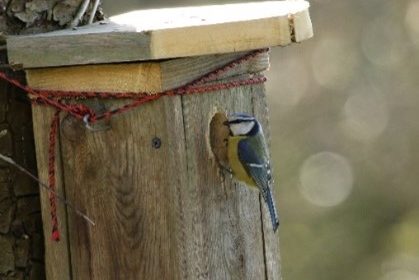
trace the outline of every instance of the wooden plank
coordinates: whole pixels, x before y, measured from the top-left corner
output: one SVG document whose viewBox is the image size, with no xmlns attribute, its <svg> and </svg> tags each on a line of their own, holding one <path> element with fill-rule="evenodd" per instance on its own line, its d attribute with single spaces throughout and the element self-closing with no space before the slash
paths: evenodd
<svg viewBox="0 0 419 280">
<path fill-rule="evenodd" d="M 66 134 L 61 138 L 63 157 L 67 159 L 64 164 L 68 198 L 78 205 L 82 205 L 95 221 L 97 226 L 91 227 L 77 217 L 70 217 L 69 226 L 73 275 L 74 279 L 136 279 L 140 275 L 147 279 L 180 279 L 178 261 L 179 257 L 178 242 L 178 211 L 177 190 L 185 184 L 186 164 L 183 158 L 184 150 L 182 119 L 180 97 L 175 97 L 148 104 L 112 120 L 112 129 L 103 132 L 93 133 L 85 130 L 78 122 L 70 124 L 70 135 L 78 135 L 75 139 L 65 138 Z M 153 148 L 152 141 L 154 137 L 159 137 L 163 143 L 159 149 Z M 121 102 L 107 100 L 106 105 Z"/>
<path fill-rule="evenodd" d="M 51 239 L 51 234 L 52 230 L 49 198 L 49 194 L 41 188 L 40 196 L 41 202 L 41 208 L 45 241 L 45 263 L 54 265 L 46 265 L 45 270 L 47 279 L 59 279 L 68 280 L 72 279 L 71 274 L 68 238 L 66 209 L 62 203 L 58 202 L 57 207 L 57 215 L 59 222 L 59 229 L 61 234 L 61 238 L 60 242 L 56 242 Z M 48 182 L 48 148 L 50 123 L 56 110 L 49 108 L 35 106 L 32 108 L 33 122 L 33 127 L 36 150 L 36 154 L 39 179 L 43 182 Z M 65 197 L 61 160 L 60 152 L 56 153 L 56 183 L 57 191 L 61 196 Z M 59 142 L 57 142 L 58 147 L 57 152 L 59 149 Z"/>
<path fill-rule="evenodd" d="M 65 160 L 63 179 L 68 187 L 67 198 L 90 216 L 97 224 L 93 227 L 76 215 L 69 215 L 68 227 L 71 256 L 71 261 L 60 258 L 65 254 L 56 257 L 71 266 L 72 279 L 134 279 L 141 275 L 149 275 L 148 279 L 178 279 L 178 235 L 177 222 L 180 218 L 176 215 L 179 203 L 176 201 L 178 185 L 183 185 L 186 172 L 181 170 L 187 166 L 182 157 L 184 153 L 183 140 L 183 132 L 180 97 L 174 97 L 142 106 L 141 110 L 132 111 L 112 120 L 112 130 L 96 133 L 89 132 L 78 122 L 71 118 L 65 118 L 62 123 L 61 152 Z M 53 89 L 60 88 L 64 79 L 51 80 L 47 84 L 42 74 L 37 73 L 28 80 L 30 86 L 45 89 Z M 60 266 L 51 261 L 49 279 L 66 279 L 56 276 L 63 273 Z M 45 108 L 35 107 L 36 111 L 34 121 L 48 125 L 49 121 L 45 119 Z M 80 83 L 72 77 L 73 90 L 85 89 L 85 77 L 80 76 Z M 159 150 L 152 147 L 152 140 L 155 136 L 163 140 Z M 48 127 L 37 127 L 38 135 L 48 136 Z M 47 243 L 46 253 L 58 250 L 55 243 Z M 154 88 L 159 87 L 160 79 L 149 80 L 149 86 Z M 105 101 L 106 106 L 120 106 L 122 101 Z M 148 67 L 151 76 L 159 73 L 159 67 Z M 107 76 L 102 76 L 101 82 L 110 87 L 106 91 L 113 89 L 113 84 L 106 84 Z M 47 157 L 47 151 L 41 148 L 37 153 Z M 36 147 L 46 147 L 46 142 L 38 142 Z M 130 75 L 125 75 L 123 82 L 130 82 Z M 44 198 L 42 204 L 48 207 L 48 200 Z M 96 77 L 94 72 L 87 73 L 88 77 Z M 167 161 L 168 155 L 177 161 Z M 133 67 L 134 72 L 140 68 Z M 45 221 L 49 223 L 47 215 Z M 58 246 L 66 244 L 60 242 Z M 42 170 L 46 170 L 45 164 Z"/>
<path fill-rule="evenodd" d="M 281 227 L 279 229 L 276 234 L 272 230 L 272 225 L 268 208 L 264 202 L 262 197 L 260 197 L 261 209 L 263 225 L 264 246 L 266 277 L 267 280 L 278 280 L 282 279 L 281 274 L 281 270 L 279 242 L 279 234 Z M 268 145 L 270 146 L 270 140 L 269 115 L 264 85 L 257 85 L 252 88 L 253 98 L 252 102 L 253 106 L 253 113 L 262 125 Z M 272 191 L 274 198 L 277 192 L 275 188 L 275 181 L 274 183 L 274 187 Z M 281 220 L 280 205 L 277 205 L 280 218 Z M 274 161 L 271 165 L 275 165 Z M 275 174 L 273 174 L 273 175 L 275 179 Z"/>
<path fill-rule="evenodd" d="M 160 63 L 141 63 L 119 64 L 89 65 L 34 69 L 29 69 L 26 71 L 29 84 L 38 89 L 52 89 L 66 91 L 71 91 L 75 90 L 74 84 L 77 80 L 77 90 L 83 91 L 130 92 L 147 92 L 154 93 L 178 87 L 194 80 L 205 74 L 245 55 L 247 52 L 236 53 L 220 55 L 212 55 L 175 59 L 164 61 Z M 269 57 L 267 53 L 261 53 L 220 77 L 221 79 L 227 75 L 235 76 L 247 73 L 256 73 L 266 70 L 269 66 Z M 90 74 L 95 72 L 95 76 Z"/>
<path fill-rule="evenodd" d="M 185 234 L 191 239 L 188 244 L 187 255 L 187 279 L 265 279 L 265 268 L 263 250 L 263 239 L 261 229 L 259 193 L 247 187 L 221 175 L 220 171 L 212 154 L 209 142 L 209 124 L 213 115 L 217 112 L 252 112 L 251 102 L 252 94 L 251 86 L 225 91 L 221 91 L 200 96 L 186 96 L 182 97 L 186 141 L 186 146 L 188 169 L 188 187 L 182 194 L 182 200 L 189 212 L 184 212 L 188 227 Z"/>
<path fill-rule="evenodd" d="M 210 148 L 209 137 L 209 123 L 216 112 L 252 112 L 252 85 L 235 89 L 193 96 L 182 96 L 186 149 L 186 157 L 188 176 L 188 185 L 180 190 L 181 200 L 183 204 L 183 209 L 189 209 L 183 213 L 186 227 L 183 234 L 189 238 L 184 252 L 185 258 L 183 265 L 182 279 L 265 279 L 265 260 L 260 208 L 259 193 L 222 175 Z M 262 71 L 269 66 L 268 54 L 262 54 L 244 64 L 243 69 L 230 72 L 224 77 L 234 76 Z M 182 62 L 177 69 L 174 64 L 169 73 L 179 73 L 179 80 L 186 69 L 191 68 Z M 168 81 L 177 84 L 174 80 L 171 76 Z"/>
<path fill-rule="evenodd" d="M 312 25 L 308 10 L 298 12 L 294 14 L 290 14 L 289 19 L 291 24 L 290 24 L 292 32 L 292 40 L 295 42 L 301 42 L 313 36 L 313 32 Z"/>
<path fill-rule="evenodd" d="M 70 65 L 91 64 L 147 60 L 243 51 L 267 47 L 289 45 L 292 41 L 291 33 L 297 42 L 310 38 L 312 34 L 312 28 L 308 12 L 309 4 L 305 1 L 268 1 L 263 2 L 179 8 L 147 10 L 137 11 L 113 17 L 109 21 L 95 24 L 74 30 L 63 30 L 42 34 L 26 36 L 12 36 L 7 39 L 9 62 L 13 65 L 29 68 Z"/>
<path fill-rule="evenodd" d="M 159 65 L 154 63 L 137 63 L 133 64 L 120 64 L 92 65 L 50 68 L 32 69 L 26 71 L 28 81 L 34 88 L 51 89 L 65 91 L 74 91 L 76 87 L 78 91 L 86 91 L 90 92 L 94 91 L 101 92 L 105 91 L 110 92 L 157 92 L 161 90 L 161 78 Z M 77 85 L 75 88 L 75 81 L 77 81 Z M 93 76 L 91 73 L 95 73 Z"/>
<path fill-rule="evenodd" d="M 220 175 L 218 167 L 209 147 L 209 124 L 211 118 L 216 112 L 251 111 L 252 87 L 247 87 L 228 91 L 222 91 L 201 96 L 186 96 L 182 98 L 186 139 L 189 189 L 182 194 L 182 201 L 186 204 L 185 208 L 194 210 L 185 213 L 185 218 L 193 227 L 187 229 L 186 234 L 191 240 L 186 251 L 188 253 L 185 279 L 264 279 L 266 268 L 263 243 L 260 207 L 258 193 L 249 189 L 245 186 Z M 253 73 L 265 70 L 269 65 L 268 55 L 264 54 L 242 65 L 246 71 L 228 72 L 228 76 L 236 76 L 245 73 Z M 168 73 L 181 73 L 192 67 L 187 66 L 174 69 Z M 201 205 L 196 206 L 196 201 L 201 201 Z M 175 80 L 170 77 L 169 81 Z"/>
<path fill-rule="evenodd" d="M 180 86 L 195 80 L 204 74 L 217 69 L 247 54 L 249 52 L 240 52 L 236 53 L 232 53 L 219 55 L 212 55 L 175 59 L 169 60 L 161 63 L 162 83 L 162 89 L 165 90 Z M 234 76 L 238 76 L 244 74 L 261 72 L 269 68 L 269 57 L 268 53 L 261 53 L 256 56 L 244 62 L 237 67 L 221 75 L 217 78 L 218 80 Z"/>
</svg>

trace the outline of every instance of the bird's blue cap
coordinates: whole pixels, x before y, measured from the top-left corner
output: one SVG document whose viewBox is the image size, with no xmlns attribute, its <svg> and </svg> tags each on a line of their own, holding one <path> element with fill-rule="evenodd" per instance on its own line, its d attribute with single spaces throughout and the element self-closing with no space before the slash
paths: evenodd
<svg viewBox="0 0 419 280">
<path fill-rule="evenodd" d="M 232 113 L 228 115 L 228 122 L 231 123 L 235 123 L 245 121 L 251 121 L 255 120 L 255 117 L 247 113 L 243 113 L 242 112 L 238 113 Z"/>
</svg>

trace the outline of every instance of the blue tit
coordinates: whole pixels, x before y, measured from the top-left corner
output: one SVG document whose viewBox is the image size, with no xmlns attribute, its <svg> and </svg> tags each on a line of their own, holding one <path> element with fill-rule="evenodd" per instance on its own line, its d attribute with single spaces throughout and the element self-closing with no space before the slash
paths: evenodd
<svg viewBox="0 0 419 280">
<path fill-rule="evenodd" d="M 227 149 L 229 166 L 234 177 L 240 181 L 251 187 L 257 187 L 260 191 L 264 200 L 267 205 L 269 210 L 274 232 L 276 231 L 279 225 L 279 221 L 272 192 L 272 178 L 268 150 L 262 128 L 256 118 L 250 115 L 242 113 L 234 113 L 228 117 L 227 125 L 229 126 L 230 132 Z"/>
</svg>

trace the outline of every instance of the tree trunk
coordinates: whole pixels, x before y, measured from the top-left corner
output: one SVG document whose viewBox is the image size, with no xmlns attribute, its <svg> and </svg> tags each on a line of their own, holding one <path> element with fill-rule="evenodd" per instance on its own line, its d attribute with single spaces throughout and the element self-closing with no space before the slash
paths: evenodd
<svg viewBox="0 0 419 280">
<path fill-rule="evenodd" d="M 43 242 L 42 225 L 38 189 L 36 183 L 24 176 L 15 169 L 0 162 L 0 279 L 26 279 L 29 275 L 29 279 L 43 279 Z M 3 81 L 0 84 L 0 153 L 10 156 L 36 174 L 36 168 L 30 106 L 23 93 Z"/>
<path fill-rule="evenodd" d="M 44 279 L 44 249 L 39 197 L 39 190 L 36 183 L 15 169 L 0 161 L 0 279 Z M 90 1 L 86 11 L 80 19 L 74 22 L 75 15 L 81 10 L 84 0 L 0 0 L 0 31 L 2 35 L 37 33 L 50 31 L 71 26 L 88 23 L 95 1 Z M 30 104 L 24 93 L 5 82 L 0 80 L 0 153 L 12 157 L 15 161 L 36 174 L 36 166 L 32 127 L 31 108 Z M 13 72 L 0 67 L 0 71 L 6 71 L 8 75 L 24 81 L 24 74 L 21 70 Z M 6 50 L 0 52 L 0 63 L 7 64 Z M 95 20 L 103 18 L 100 7 L 94 16 Z M 0 44 L 4 44 L 0 39 Z"/>
</svg>

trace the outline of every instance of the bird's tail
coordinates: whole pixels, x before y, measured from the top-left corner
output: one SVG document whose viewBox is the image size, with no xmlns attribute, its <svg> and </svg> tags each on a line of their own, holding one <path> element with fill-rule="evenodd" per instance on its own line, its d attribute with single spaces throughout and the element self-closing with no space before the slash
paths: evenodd
<svg viewBox="0 0 419 280">
<path fill-rule="evenodd" d="M 278 216 L 275 204 L 272 193 L 270 188 L 269 187 L 266 193 L 265 201 L 267 204 L 269 211 L 273 228 L 273 231 L 276 232 L 277 228 L 278 228 L 280 223 L 279 220 L 279 216 Z"/>
</svg>

